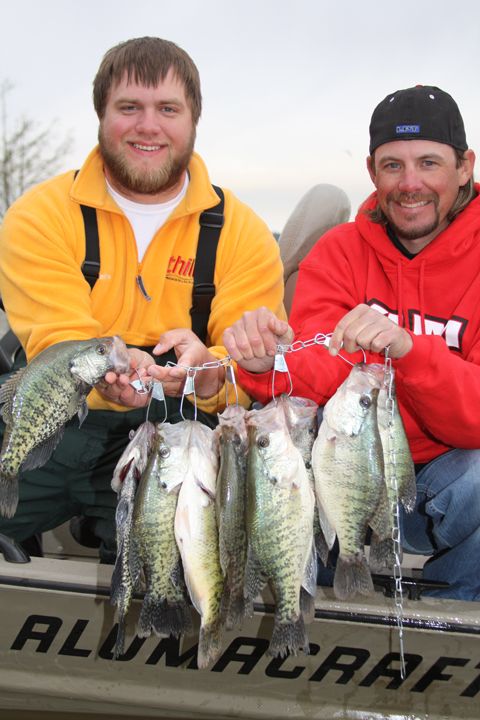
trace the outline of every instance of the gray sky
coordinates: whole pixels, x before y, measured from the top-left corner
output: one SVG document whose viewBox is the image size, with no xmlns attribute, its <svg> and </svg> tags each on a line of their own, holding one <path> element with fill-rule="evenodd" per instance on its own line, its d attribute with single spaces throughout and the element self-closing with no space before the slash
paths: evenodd
<svg viewBox="0 0 480 720">
<path fill-rule="evenodd" d="M 136 36 L 155 35 L 175 41 L 191 55 L 200 70 L 204 107 L 198 130 L 196 147 L 207 163 L 212 182 L 230 188 L 267 221 L 272 229 L 280 231 L 297 202 L 313 184 L 328 182 L 344 188 L 355 210 L 372 188 L 365 166 L 368 144 L 368 125 L 373 108 L 388 92 L 418 84 L 436 85 L 454 95 L 464 117 L 469 145 L 480 153 L 480 93 L 479 88 L 480 8 L 479 0 L 418 0 L 414 3 L 377 0 L 181 0 L 170 2 L 157 0 L 0 0 L 2 27 L 0 79 L 9 79 L 15 86 L 10 95 L 10 116 L 24 114 L 44 125 L 54 120 L 60 137 L 69 129 L 74 137 L 74 148 L 65 160 L 64 169 L 79 166 L 96 141 L 97 123 L 91 100 L 92 81 L 104 51 L 121 41 Z"/>
</svg>

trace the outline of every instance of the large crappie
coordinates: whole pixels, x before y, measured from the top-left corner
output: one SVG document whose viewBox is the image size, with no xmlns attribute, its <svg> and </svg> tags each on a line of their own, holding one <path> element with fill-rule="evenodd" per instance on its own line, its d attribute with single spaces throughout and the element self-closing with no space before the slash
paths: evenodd
<svg viewBox="0 0 480 720">
<path fill-rule="evenodd" d="M 117 556 L 111 582 L 111 602 L 118 608 L 118 629 L 114 655 L 116 660 L 124 651 L 125 621 L 133 595 L 133 581 L 130 565 L 131 531 L 133 519 L 134 501 L 138 483 L 146 467 L 155 439 L 155 426 L 152 422 L 146 421 L 130 434 L 130 441 L 121 456 L 115 468 L 111 484 L 112 488 L 118 494 L 118 501 L 116 511 L 116 530 Z"/>
<path fill-rule="evenodd" d="M 247 416 L 249 443 L 247 478 L 247 511 L 248 561 L 246 575 L 246 597 L 251 601 L 268 581 L 275 600 L 275 621 L 268 652 L 271 656 L 295 654 L 302 649 L 308 654 L 309 646 L 304 621 L 312 619 L 316 586 L 316 555 L 313 540 L 314 495 L 300 451 L 294 446 L 288 430 L 283 409 L 279 403 L 259 410 L 249 412 Z"/>
<path fill-rule="evenodd" d="M 224 581 L 220 564 L 215 500 L 218 459 L 214 431 L 197 421 L 184 421 L 190 424 L 189 458 L 184 470 L 183 482 L 179 493 L 175 523 L 175 535 L 182 559 L 185 578 L 191 601 L 201 617 L 201 621 L 197 657 L 198 668 L 205 668 L 215 662 L 222 650 L 221 643 L 223 626 L 221 614 L 221 601 Z"/>
<path fill-rule="evenodd" d="M 0 403 L 3 403 L 2 417 L 6 425 L 0 457 L 0 513 L 7 518 L 13 516 L 18 502 L 18 487 L 17 480 L 19 472 L 42 466 L 46 463 L 63 435 L 65 425 L 77 412 L 81 424 L 87 413 L 86 398 L 94 385 L 110 370 L 120 373 L 128 371 L 130 365 L 128 352 L 124 341 L 115 336 L 81 341 L 77 340 L 60 342 L 45 349 L 26 366 L 10 377 L 0 389 Z"/>
<path fill-rule="evenodd" d="M 373 590 L 373 584 L 364 553 L 364 546 L 369 525 L 381 540 L 391 534 L 391 521 L 386 500 L 383 453 L 377 422 L 377 400 L 382 381 L 376 371 L 362 362 L 353 367 L 348 377 L 325 406 L 322 422 L 313 448 L 312 455 L 317 500 L 325 514 L 329 527 L 325 529 L 325 536 L 329 537 L 332 528 L 338 539 L 339 553 L 334 580 L 334 592 L 339 599 L 351 598 L 355 593 L 370 594 Z"/>
<path fill-rule="evenodd" d="M 383 379 L 383 383 L 378 396 L 377 409 L 377 417 L 384 458 L 386 488 L 389 511 L 393 519 L 396 514 L 397 503 L 401 503 L 407 512 L 412 512 L 415 506 L 416 498 L 416 480 L 415 469 L 408 442 L 397 402 L 394 377 L 394 369 L 390 368 L 385 377 L 384 366 L 378 364 L 378 372 Z M 395 550 L 392 537 L 381 540 L 373 533 L 371 541 L 369 563 L 372 570 L 377 571 L 385 567 L 392 568 L 395 561 Z M 401 548 L 397 547 L 398 552 L 401 560 Z"/>
<path fill-rule="evenodd" d="M 174 424 L 157 424 L 154 444 L 146 468 L 141 477 L 135 498 L 130 539 L 130 567 L 134 587 L 138 586 L 142 570 L 146 587 L 137 627 L 138 637 L 148 637 L 153 632 L 158 635 L 172 635 L 177 637 L 191 627 L 190 611 L 186 599 L 186 590 L 183 580 L 180 555 L 175 539 L 174 522 L 180 488 L 188 462 L 190 430 L 191 426 L 189 420 Z"/>
<path fill-rule="evenodd" d="M 240 406 L 229 406 L 218 416 L 219 424 L 215 431 L 218 437 L 220 453 L 220 466 L 217 480 L 216 501 L 219 542 L 220 562 L 225 581 L 222 602 L 222 610 L 227 630 L 240 625 L 245 614 L 244 580 L 247 550 L 246 523 L 245 511 L 246 505 L 246 472 L 248 443 L 245 421 L 246 410 Z"/>
</svg>

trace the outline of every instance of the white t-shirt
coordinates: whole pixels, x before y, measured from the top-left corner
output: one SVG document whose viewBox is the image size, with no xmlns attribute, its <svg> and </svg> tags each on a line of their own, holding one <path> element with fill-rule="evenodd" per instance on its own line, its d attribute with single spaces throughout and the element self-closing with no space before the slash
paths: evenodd
<svg viewBox="0 0 480 720">
<path fill-rule="evenodd" d="M 186 173 L 185 182 L 179 194 L 172 199 L 164 203 L 152 204 L 145 204 L 135 202 L 126 198 L 117 192 L 106 180 L 108 191 L 127 217 L 132 227 L 136 241 L 139 261 L 141 261 L 147 248 L 158 229 L 165 223 L 169 216 L 185 196 L 189 182 L 188 173 Z"/>
</svg>

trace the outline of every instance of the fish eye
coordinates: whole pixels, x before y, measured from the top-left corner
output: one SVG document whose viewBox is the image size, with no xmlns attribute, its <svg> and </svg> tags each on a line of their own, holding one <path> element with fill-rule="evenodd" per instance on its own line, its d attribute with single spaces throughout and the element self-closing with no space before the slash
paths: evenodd
<svg viewBox="0 0 480 720">
<path fill-rule="evenodd" d="M 311 462 L 307 460 L 306 462 L 305 460 L 305 466 L 307 470 L 311 469 L 312 465 L 311 467 Z"/>
<path fill-rule="evenodd" d="M 261 435 L 257 440 L 257 446 L 260 448 L 265 448 L 269 446 L 269 439 L 267 436 Z"/>
<path fill-rule="evenodd" d="M 362 395 L 360 398 L 359 402 L 360 406 L 367 409 L 371 406 L 372 402 L 371 396 L 367 395 Z"/>
<path fill-rule="evenodd" d="M 270 478 L 270 480 L 273 485 L 277 484 L 278 481 L 276 477 L 274 476 Z"/>
<path fill-rule="evenodd" d="M 234 445 L 239 446 L 241 443 L 241 439 L 239 435 L 234 435 L 233 439 L 233 443 Z"/>
<path fill-rule="evenodd" d="M 96 349 L 97 354 L 101 355 L 105 355 L 107 351 L 105 345 L 101 344 L 97 346 Z"/>
<path fill-rule="evenodd" d="M 162 458 L 166 458 L 169 457 L 170 453 L 170 449 L 169 447 L 165 445 L 161 445 L 159 449 L 159 453 Z"/>
<path fill-rule="evenodd" d="M 167 483 L 165 481 L 161 481 L 160 486 L 161 484 L 161 487 L 165 489 L 166 487 L 167 489 Z"/>
</svg>

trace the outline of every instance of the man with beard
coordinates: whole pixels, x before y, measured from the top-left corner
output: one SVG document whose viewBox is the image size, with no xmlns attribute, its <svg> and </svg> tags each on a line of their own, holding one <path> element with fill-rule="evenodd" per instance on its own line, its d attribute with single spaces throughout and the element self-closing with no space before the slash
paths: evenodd
<svg viewBox="0 0 480 720">
<path fill-rule="evenodd" d="M 376 190 L 360 209 L 354 222 L 327 231 L 302 263 L 290 320 L 292 328 L 265 308 L 249 312 L 224 333 L 224 345 L 240 366 L 239 380 L 245 390 L 262 401 L 268 400 L 271 390 L 273 358 L 278 343 L 312 339 L 319 333 L 332 333 L 329 350 L 313 345 L 287 356 L 295 395 L 308 396 L 323 406 L 347 376 L 350 366 L 341 359 L 354 352 L 353 361 L 363 360 L 362 348 L 369 362 L 383 363 L 387 347 L 395 374 L 397 398 L 415 465 L 418 498 L 413 513 L 402 513 L 402 539 L 405 550 L 431 556 L 422 572 L 426 579 L 449 583 L 449 587 L 430 591 L 431 596 L 480 600 L 480 395 L 480 209 L 479 186 L 473 183 L 474 153 L 468 148 L 462 117 L 452 96 L 435 87 L 417 86 L 389 94 L 375 109 L 370 123 L 370 154 L 366 164 Z M 282 391 L 285 375 L 275 374 L 277 390 Z"/>
<path fill-rule="evenodd" d="M 222 343 L 222 332 L 246 310 L 260 304 L 282 314 L 283 274 L 277 243 L 266 225 L 228 190 L 224 190 L 223 224 L 212 263 L 215 290 L 204 338 L 192 331 L 192 292 L 196 268 L 207 248 L 199 245 L 200 222 L 218 223 L 219 196 L 211 183 L 203 160 L 193 151 L 196 127 L 201 113 L 201 94 L 198 70 L 187 53 L 170 41 L 147 36 L 122 43 L 106 52 L 94 81 L 93 98 L 99 121 L 99 142 L 78 172 L 71 171 L 33 188 L 15 203 L 6 215 L 1 239 L 0 290 L 10 325 L 20 340 L 28 360 L 53 343 L 119 334 L 130 348 L 132 373 L 118 376 L 110 372 L 89 397 L 89 415 L 79 430 L 77 421 L 68 426 L 63 439 L 46 465 L 21 476 L 19 505 L 14 519 L 0 521 L 0 531 L 22 541 L 78 515 L 89 520 L 81 521 L 93 544 L 101 540 L 101 558 L 114 559 L 114 514 L 116 498 L 110 487 L 113 470 L 131 432 L 144 421 L 149 395 L 138 393 L 130 383 L 139 377 L 161 380 L 166 398 L 167 419 L 172 423 L 195 413 L 188 401 L 179 406 L 187 368 L 213 364 L 195 375 L 195 389 L 198 418 L 211 426 L 225 405 L 226 386 L 230 388 L 230 402 L 236 401 L 231 383 L 225 383 L 225 368 L 217 361 L 227 355 Z M 82 216 L 85 208 L 94 210 L 99 239 L 100 264 L 98 277 L 92 289 L 81 271 L 86 252 L 86 222 Z M 164 402 L 151 403 L 149 420 L 165 418 Z M 249 397 L 240 391 L 240 403 L 249 405 Z"/>
</svg>

